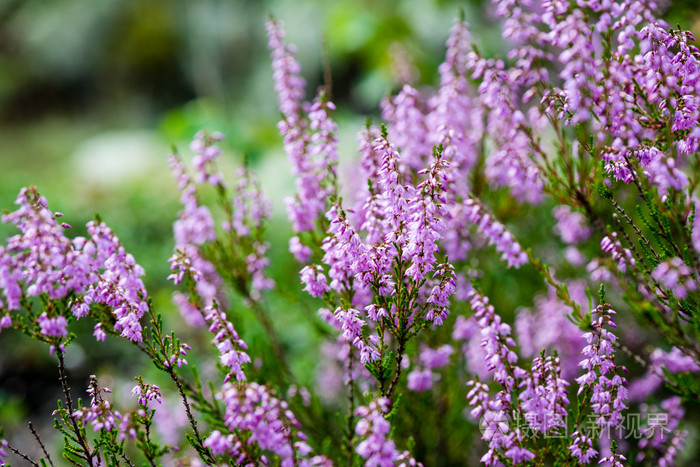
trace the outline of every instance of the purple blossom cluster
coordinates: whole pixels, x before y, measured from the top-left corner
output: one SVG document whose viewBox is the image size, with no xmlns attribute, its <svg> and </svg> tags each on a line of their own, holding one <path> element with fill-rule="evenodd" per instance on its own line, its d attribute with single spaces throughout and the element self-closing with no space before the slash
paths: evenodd
<svg viewBox="0 0 700 467">
<path fill-rule="evenodd" d="M 472 388 L 467 395 L 468 404 L 474 407 L 471 412 L 472 417 L 482 416 L 482 439 L 488 442 L 488 450 L 480 460 L 487 465 L 498 465 L 502 456 L 517 464 L 534 459 L 535 454 L 525 446 L 525 438 L 521 427 L 512 425 L 515 418 L 523 418 L 535 429 L 553 429 L 559 426 L 561 406 L 566 402 L 565 382 L 559 378 L 558 361 L 550 360 L 547 365 L 536 360 L 532 371 L 528 372 L 517 365 L 518 356 L 514 350 L 515 342 L 510 335 L 511 327 L 504 323 L 487 298 L 474 288 L 470 293 L 470 304 L 481 332 L 481 346 L 484 350 L 483 356 L 487 369 L 501 388 L 494 397 L 490 397 L 488 385 L 472 379 L 466 383 Z M 525 387 L 520 396 L 522 400 L 518 408 L 515 408 L 514 392 L 520 387 Z M 546 423 L 542 423 L 545 417 L 551 417 Z"/>
<path fill-rule="evenodd" d="M 8 456 L 8 453 L 6 449 L 10 449 L 9 448 L 8 442 L 4 439 L 0 439 L 0 465 L 6 465 L 6 460 Z"/>
<path fill-rule="evenodd" d="M 431 389 L 435 381 L 439 379 L 439 374 L 433 371 L 434 370 L 448 366 L 450 362 L 450 357 L 454 351 L 453 346 L 446 344 L 436 349 L 433 349 L 425 345 L 421 346 L 419 357 L 419 363 L 412 372 L 407 375 L 407 389 L 415 391 L 425 391 Z"/>
<path fill-rule="evenodd" d="M 519 244 L 505 226 L 493 218 L 477 200 L 470 198 L 464 202 L 466 218 L 476 227 L 478 231 L 487 241 L 491 245 L 495 245 L 496 250 L 501 254 L 501 260 L 506 262 L 508 266 L 517 268 L 528 262 L 527 255 Z"/>
<path fill-rule="evenodd" d="M 376 467 L 392 467 L 396 466 L 403 467 L 421 465 L 414 460 L 407 451 L 401 452 L 397 451 L 395 443 L 390 439 L 391 426 L 386 417 L 391 407 L 391 400 L 381 397 L 371 401 L 367 406 L 361 406 L 355 409 L 355 414 L 359 419 L 355 427 L 355 433 L 362 439 L 355 448 L 358 455 L 364 459 L 364 465 Z"/>
<path fill-rule="evenodd" d="M 646 373 L 641 377 L 631 382 L 629 387 L 630 399 L 636 401 L 644 401 L 660 387 L 663 383 L 663 376 L 665 372 L 675 374 L 689 372 L 694 373 L 700 371 L 700 364 L 692 357 L 685 354 L 676 347 L 667 352 L 659 348 L 655 349 L 651 354 L 649 358 L 650 362 Z"/>
<path fill-rule="evenodd" d="M 94 266 L 97 271 L 98 280 L 90 285 L 83 296 L 78 298 L 73 307 L 73 313 L 78 317 L 84 316 L 89 305 L 93 303 L 106 305 L 112 309 L 116 321 L 113 326 L 115 331 L 120 331 L 120 335 L 134 341 L 142 341 L 142 327 L 139 320 L 148 310 L 147 293 L 141 277 L 145 275 L 145 271 L 125 249 L 111 229 L 103 222 L 90 221 L 86 226 L 91 237 L 84 243 L 82 251 L 95 261 Z"/>
<path fill-rule="evenodd" d="M 193 325 L 204 325 L 202 309 L 211 306 L 214 301 L 223 304 L 227 302 L 222 290 L 223 280 L 216 266 L 208 259 L 207 248 L 220 240 L 211 211 L 207 206 L 200 203 L 197 190 L 203 184 L 214 185 L 217 189 L 225 216 L 222 225 L 222 232 L 228 237 L 225 241 L 230 248 L 227 252 L 237 270 L 234 275 L 243 277 L 238 290 L 246 299 L 259 300 L 262 291 L 274 287 L 274 282 L 264 273 L 269 261 L 265 255 L 269 245 L 261 239 L 265 222 L 269 216 L 269 202 L 264 196 L 258 182 L 246 168 L 240 168 L 237 173 L 237 180 L 232 190 L 231 200 L 225 199 L 228 188 L 222 175 L 215 167 L 221 149 L 215 144 L 224 138 L 218 133 L 199 132 L 191 145 L 195 155 L 192 161 L 195 173 L 195 181 L 190 177 L 182 160 L 174 155 L 169 158 L 171 171 L 177 183 L 183 208 L 173 226 L 175 241 L 175 253 L 170 259 L 172 273 L 168 278 L 178 285 L 187 276 L 194 280 L 196 294 L 188 296 L 178 291 L 174 292 L 173 299 L 187 322 Z"/>
<path fill-rule="evenodd" d="M 652 278 L 665 288 L 671 291 L 674 295 L 680 299 L 685 299 L 689 292 L 697 290 L 697 280 L 690 267 L 683 262 L 680 258 L 674 257 L 659 264 L 654 270 L 652 274 Z"/>
<path fill-rule="evenodd" d="M 352 307 L 337 306 L 335 313 L 345 339 L 358 349 L 363 363 L 378 359 L 383 350 L 380 343 L 383 338 L 381 330 L 385 325 L 405 333 L 425 321 L 438 325 L 442 324 L 448 314 L 449 298 L 455 291 L 456 283 L 453 265 L 445 261 L 439 261 L 439 248 L 437 243 L 446 224 L 441 220 L 445 215 L 445 174 L 448 164 L 437 150 L 429 167 L 418 173 L 426 178 L 415 186 L 402 183 L 403 176 L 399 169 L 401 157 L 385 135 L 378 138 L 368 155 L 381 162 L 368 198 L 361 207 L 363 221 L 359 230 L 354 227 L 341 206 L 333 206 L 327 214 L 331 224 L 321 247 L 324 252 L 323 260 L 328 270 L 319 265 L 308 265 L 301 270 L 303 288 L 313 296 L 320 297 L 329 292 L 339 297 L 351 297 Z M 367 323 L 380 330 L 365 336 L 362 330 Z"/>
<path fill-rule="evenodd" d="M 53 213 L 49 210 L 47 201 L 32 188 L 22 188 L 15 202 L 19 209 L 2 216 L 2 222 L 14 224 L 20 233 L 8 238 L 5 245 L 0 247 L 0 286 L 3 291 L 4 301 L 0 306 L 7 311 L 17 310 L 21 308 L 20 300 L 23 294 L 35 298 L 45 293 L 50 299 L 58 299 L 66 297 L 72 292 L 81 293 L 94 279 L 94 268 L 88 258 L 80 252 L 84 239 L 76 239 L 75 244 L 64 235 L 64 230 L 71 227 L 67 224 L 59 222 L 62 213 Z"/>
<path fill-rule="evenodd" d="M 570 380 L 579 373 L 580 350 L 584 343 L 580 330 L 570 319 L 570 314 L 573 310 L 558 297 L 555 288 L 550 288 L 546 295 L 535 297 L 533 309 L 520 309 L 516 316 L 514 324 L 520 355 L 531 358 L 538 354 L 543 349 L 548 352 L 557 351 L 563 376 Z M 571 298 L 580 306 L 587 304 L 587 299 L 585 291 L 586 284 L 581 281 L 566 283 Z M 547 322 L 547 327 L 541 324 Z"/>
<path fill-rule="evenodd" d="M 660 408 L 643 406 L 643 412 L 645 416 L 645 423 L 639 445 L 640 450 L 635 461 L 640 463 L 651 459 L 661 467 L 668 467 L 676 465 L 676 458 L 683 447 L 689 432 L 680 428 L 685 414 L 680 397 L 674 396 L 661 401 Z"/>
<path fill-rule="evenodd" d="M 199 247 L 208 242 L 214 241 L 216 237 L 213 218 L 208 207 L 200 204 L 196 194 L 196 186 L 187 172 L 182 160 L 176 156 L 171 156 L 168 162 L 181 194 L 181 201 L 183 208 L 173 226 L 176 253 L 170 259 L 172 273 L 169 278 L 177 284 L 188 274 L 196 280 L 198 294 L 205 305 L 216 299 L 223 299 L 217 291 L 220 290 L 222 281 L 214 265 L 202 256 Z M 173 300 L 186 320 L 193 324 L 203 324 L 200 314 L 185 295 L 176 291 L 173 296 Z"/>
<path fill-rule="evenodd" d="M 227 382 L 233 375 L 240 382 L 245 381 L 246 377 L 242 367 L 245 363 L 250 363 L 251 359 L 245 351 L 247 347 L 246 343 L 240 338 L 233 325 L 227 318 L 227 314 L 220 310 L 219 306 L 215 302 L 212 306 L 208 307 L 205 311 L 206 320 L 209 324 L 209 332 L 215 335 L 213 342 L 219 353 L 219 359 L 221 364 L 227 371 L 227 375 L 225 379 Z"/>
<path fill-rule="evenodd" d="M 330 112 L 336 108 L 321 89 L 312 103 L 304 102 L 305 80 L 300 76 L 301 68 L 295 57 L 295 49 L 284 42 L 285 34 L 281 23 L 271 19 L 267 23 L 268 43 L 272 58 L 273 77 L 283 119 L 278 125 L 296 182 L 295 196 L 286 199 L 288 216 L 296 233 L 311 231 L 315 229 L 318 222 L 322 222 L 327 209 L 330 196 L 335 193 L 335 180 L 337 168 L 337 126 L 330 116 Z"/>
<path fill-rule="evenodd" d="M 520 384 L 521 391 L 519 396 L 521 411 L 530 428 L 536 432 L 545 434 L 566 428 L 566 420 L 569 402 L 566 389 L 569 383 L 561 377 L 561 370 L 559 364 L 559 358 L 555 355 L 550 355 L 546 357 L 538 357 L 533 361 L 531 371 Z"/>
<path fill-rule="evenodd" d="M 628 408 L 626 403 L 629 393 L 626 379 L 618 374 L 620 370 L 627 371 L 624 367 L 615 364 L 615 344 L 618 338 L 606 328 L 616 328 L 612 318 L 617 313 L 607 304 L 602 304 L 592 311 L 592 330 L 583 334 L 587 344 L 581 352 L 585 358 L 578 364 L 587 372 L 575 380 L 579 385 L 578 396 L 585 391 L 590 391 L 590 406 L 596 417 L 596 426 L 600 429 L 615 429 L 620 426 L 623 419 L 622 412 Z M 573 456 L 578 458 L 582 463 L 587 463 L 593 455 L 589 437 L 577 432 L 570 447 Z"/>
<path fill-rule="evenodd" d="M 312 450 L 306 441 L 306 437 L 300 429 L 300 425 L 286 403 L 275 397 L 267 387 L 256 383 L 225 383 L 217 397 L 225 405 L 224 423 L 232 433 L 225 435 L 218 430 L 213 431 L 205 442 L 205 447 L 209 447 L 215 455 L 229 454 L 236 464 L 255 465 L 256 461 L 267 465 L 269 459 L 263 453 L 258 460 L 254 455 L 254 446 L 265 452 L 270 452 L 279 457 L 282 466 L 295 466 L 330 465 L 323 456 L 308 457 Z"/>
<path fill-rule="evenodd" d="M 113 231 L 103 222 L 92 221 L 87 224 L 88 237 L 77 237 L 70 239 L 64 235 L 64 229 L 71 227 L 64 223 L 59 224 L 57 220 L 63 214 L 50 212 L 45 198 L 41 197 L 34 188 L 24 189 L 19 193 L 16 203 L 19 207 L 16 211 L 3 216 L 3 222 L 11 222 L 21 231 L 9 238 L 5 246 L 0 246 L 0 284 L 5 300 L 0 306 L 7 312 L 23 309 L 20 298 L 44 296 L 51 300 L 68 300 L 68 308 L 73 315 L 61 315 L 49 309 L 36 317 L 38 332 L 52 342 L 51 349 L 52 353 L 56 343 L 63 352 L 62 338 L 68 335 L 68 322 L 71 316 L 79 319 L 88 315 L 92 304 L 106 305 L 111 311 L 114 321 L 109 323 L 109 327 L 131 341 L 139 341 L 143 338 L 140 319 L 148 310 L 147 293 L 141 278 L 145 273 L 142 267 L 136 263 L 134 257 L 126 251 Z M 10 327 L 13 318 L 3 313 L 2 327 Z M 102 322 L 94 335 L 99 339 L 103 338 Z"/>
<path fill-rule="evenodd" d="M 496 313 L 494 307 L 489 303 L 489 299 L 474 288 L 470 293 L 470 305 L 481 331 L 481 339 L 480 344 L 484 351 L 484 359 L 488 370 L 493 373 L 494 380 L 500 384 L 508 391 L 512 390 L 515 384 L 515 378 L 522 376 L 521 371 L 516 365 L 518 357 L 513 349 L 516 345 L 514 340 L 511 336 L 511 327 L 502 320 L 501 316 Z"/>
<path fill-rule="evenodd" d="M 552 212 L 557 221 L 555 228 L 555 232 L 559 235 L 563 242 L 567 244 L 578 244 L 588 239 L 592 235 L 593 230 L 583 214 L 571 210 L 570 206 L 562 205 L 554 208 Z"/>
<path fill-rule="evenodd" d="M 148 402 L 155 400 L 160 404 L 162 403 L 162 397 L 160 388 L 157 385 L 144 383 L 142 377 L 137 378 L 138 383 L 132 390 L 132 395 L 138 397 L 138 404 L 144 407 L 148 406 Z"/>
<path fill-rule="evenodd" d="M 71 416 L 82 422 L 86 425 L 90 422 L 95 432 L 102 430 L 111 431 L 123 417 L 121 413 L 112 409 L 110 402 L 105 399 L 102 395 L 104 393 L 111 393 L 112 391 L 105 387 L 100 387 L 96 377 L 92 374 L 87 391 L 90 398 L 90 406 L 80 408 L 72 413 Z"/>
</svg>

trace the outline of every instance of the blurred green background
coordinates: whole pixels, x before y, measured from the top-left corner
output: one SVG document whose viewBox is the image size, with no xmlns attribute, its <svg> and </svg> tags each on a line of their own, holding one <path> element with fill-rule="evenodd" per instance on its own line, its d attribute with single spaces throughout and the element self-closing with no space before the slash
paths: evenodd
<svg viewBox="0 0 700 467">
<path fill-rule="evenodd" d="M 417 86 L 434 84 L 450 26 L 462 9 L 484 54 L 496 54 L 503 50 L 498 25 L 491 20 L 484 1 L 294 0 L 0 0 L 0 210 L 10 210 L 19 188 L 33 184 L 48 198 L 51 209 L 64 212 L 75 233 L 81 235 L 85 223 L 99 213 L 147 271 L 146 284 L 159 309 L 172 317 L 170 325 L 180 327 L 165 279 L 173 244 L 171 227 L 179 209 L 178 194 L 165 160 L 173 147 L 187 157 L 189 140 L 201 128 L 225 133 L 223 171 L 231 176 L 245 155 L 258 173 L 273 207 L 272 271 L 286 271 L 294 266 L 285 244 L 291 232 L 286 223 L 282 199 L 294 190 L 276 124 L 279 118 L 263 23 L 271 14 L 285 23 L 288 41 L 297 45 L 309 99 L 324 80 L 324 62 L 332 73 L 332 99 L 337 103 L 341 160 L 354 160 L 357 134 L 367 116 L 378 118 L 378 101 L 399 88 L 398 69 Z M 14 431 L 22 419 L 32 415 L 45 417 L 55 407 L 56 369 L 46 349 L 10 332 L 0 333 L 0 424 Z M 79 388 L 97 361 L 108 373 L 129 372 L 129 346 L 94 345 L 88 337 L 72 347 L 72 369 Z M 303 306 L 283 300 L 274 302 L 278 326 L 293 330 L 284 343 L 301 356 L 315 345 L 308 327 L 299 323 L 305 313 L 315 313 L 314 305 Z M 700 32 L 696 0 L 673 1 L 667 17 L 669 23 Z M 311 384 L 313 351 L 294 366 L 302 383 Z M 287 271 L 282 289 L 294 290 L 299 279 Z M 263 339 L 262 331 L 253 327 L 246 340 Z M 13 229 L 0 225 L 2 239 Z"/>
</svg>

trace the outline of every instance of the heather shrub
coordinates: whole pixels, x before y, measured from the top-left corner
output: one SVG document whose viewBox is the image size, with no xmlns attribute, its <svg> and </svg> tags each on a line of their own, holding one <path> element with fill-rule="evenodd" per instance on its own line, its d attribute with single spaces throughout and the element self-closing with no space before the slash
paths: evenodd
<svg viewBox="0 0 700 467">
<path fill-rule="evenodd" d="M 698 422 L 691 408 L 698 402 L 700 230 L 695 223 L 700 139 L 700 54 L 689 31 L 669 27 L 659 18 L 661 5 L 653 0 L 492 1 L 493 12 L 502 22 L 507 56 L 486 58 L 464 19 L 453 23 L 435 89 L 415 89 L 409 82 L 381 104 L 381 121 L 369 121 L 358 137 L 357 158 L 341 165 L 330 81 L 309 99 L 292 44 L 286 44 L 281 21 L 270 19 L 266 25 L 281 119 L 278 126 L 296 185 L 285 203 L 291 229 L 289 270 L 271 269 L 270 205 L 253 170 L 244 162 L 232 177 L 219 169 L 221 133 L 199 131 L 186 155 L 174 154 L 167 159 L 183 205 L 173 226 L 175 249 L 170 260 L 173 302 L 181 312 L 178 320 L 194 330 L 186 340 L 168 327 L 142 282 L 145 272 L 104 221 L 97 217 L 78 237 L 34 187 L 23 189 L 2 221 L 18 228 L 0 249 L 0 328 L 43 343 L 56 360 L 62 397 L 51 417 L 62 439 L 54 452 L 34 430 L 36 447 L 17 446 L 7 434 L 0 446 L 0 462 L 90 465 L 523 465 L 691 465 Z M 119 397 L 91 376 L 83 401 L 72 394 L 64 357 L 85 320 L 97 342 L 127 341 L 138 350 L 144 369 L 130 389 L 132 400 Z M 295 338 L 279 317 L 297 308 L 314 357 L 301 358 Z M 249 339 L 251 326 L 260 330 L 265 340 Z M 174 431 L 178 413 L 185 427 Z"/>
</svg>

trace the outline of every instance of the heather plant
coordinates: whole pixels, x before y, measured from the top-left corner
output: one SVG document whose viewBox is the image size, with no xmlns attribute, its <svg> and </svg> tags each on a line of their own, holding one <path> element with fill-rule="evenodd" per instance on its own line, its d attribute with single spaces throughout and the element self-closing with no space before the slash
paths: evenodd
<svg viewBox="0 0 700 467">
<path fill-rule="evenodd" d="M 219 168 L 221 134 L 202 131 L 193 138 L 191 160 L 175 153 L 168 160 L 183 206 L 173 226 L 175 249 L 170 260 L 174 303 L 183 322 L 207 336 L 192 347 L 167 327 L 141 281 L 145 272 L 101 218 L 87 224 L 87 236 L 69 236 L 70 228 L 33 186 L 20 191 L 16 210 L 2 217 L 20 231 L 0 247 L 0 329 L 13 329 L 47 345 L 57 362 L 62 398 L 52 416 L 62 437 L 60 454 L 50 451 L 31 425 L 39 449 L 14 445 L 11 435 L 0 442 L 0 463 L 17 459 L 36 465 L 53 465 L 57 455 L 74 465 L 472 465 L 689 465 L 697 450 L 687 441 L 699 424 L 691 409 L 700 399 L 699 294 L 700 230 L 695 219 L 698 181 L 700 56 L 691 33 L 665 25 L 656 0 L 562 1 L 493 0 L 492 12 L 502 23 L 507 56 L 485 57 L 464 20 L 457 20 L 450 31 L 437 89 L 417 89 L 407 84 L 381 104 L 381 123 L 368 122 L 358 136 L 358 154 L 349 171 L 341 171 L 331 83 L 326 83 L 308 102 L 300 67 L 278 19 L 266 23 L 281 120 L 279 127 L 296 185 L 286 204 L 292 236 L 288 244 L 294 270 L 272 278 L 269 228 L 270 206 L 252 169 L 245 162 L 232 179 Z M 89 320 L 96 341 L 115 338 L 131 342 L 156 371 L 135 376 L 131 403 L 121 407 L 94 375 L 87 385 L 89 405 L 71 394 L 65 356 L 80 319 Z M 316 336 L 315 382 L 296 372 L 291 340 L 277 322 L 280 304 L 318 309 L 305 317 L 307 329 Z M 169 394 L 176 397 L 187 423 L 186 434 L 167 441 L 159 427 Z M 266 346 L 251 345 L 246 333 L 247 315 L 265 332 Z M 282 289 L 292 275 L 299 295 Z"/>
</svg>

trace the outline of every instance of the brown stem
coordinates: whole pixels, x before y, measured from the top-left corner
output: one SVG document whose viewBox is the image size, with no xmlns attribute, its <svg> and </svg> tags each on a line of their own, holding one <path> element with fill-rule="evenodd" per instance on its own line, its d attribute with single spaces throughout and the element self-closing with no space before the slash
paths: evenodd
<svg viewBox="0 0 700 467">
<path fill-rule="evenodd" d="M 41 448 L 48 461 L 49 464 L 53 467 L 54 467 L 54 465 L 48 452 L 33 424 L 30 420 L 28 423 L 28 425 L 33 435 L 37 441 Z"/>
<path fill-rule="evenodd" d="M 637 174 L 636 170 L 629 157 L 625 154 L 625 160 L 632 176 L 632 179 L 642 199 L 649 205 L 650 201 L 645 193 Z M 652 216 L 658 227 L 659 227 L 658 234 L 668 242 L 674 249 L 678 257 L 683 258 L 683 254 L 673 240 L 673 239 L 668 236 L 664 226 L 658 219 L 657 216 Z"/>
<path fill-rule="evenodd" d="M 643 234 L 637 226 L 627 214 L 621 206 L 613 199 L 611 199 L 611 202 L 617 211 L 622 215 L 625 220 L 635 231 L 635 232 L 644 243 L 647 248 L 651 251 L 656 259 L 659 260 L 660 258 L 653 248 L 649 241 Z"/>
<path fill-rule="evenodd" d="M 193 416 L 189 402 L 179 378 L 172 367 L 168 367 L 168 373 L 175 384 L 178 390 L 184 406 L 189 423 L 192 428 L 199 447 L 201 448 L 200 455 L 206 454 L 207 459 L 202 459 L 206 461 L 214 462 L 214 459 L 208 454 L 208 450 L 203 446 L 203 442 L 198 430 L 197 423 Z"/>
<path fill-rule="evenodd" d="M 57 354 L 59 362 L 59 368 L 60 380 L 68 409 L 68 415 L 72 423 L 73 429 L 79 444 L 85 454 L 85 459 L 90 467 L 93 465 L 93 456 L 88 445 L 87 441 L 83 436 L 81 431 L 73 415 L 74 409 L 67 378 L 65 370 L 63 354 L 61 350 L 57 350 Z"/>
<path fill-rule="evenodd" d="M 197 450 L 200 455 L 205 462 L 215 462 L 209 453 L 208 449 L 203 446 L 203 441 L 199 433 L 196 421 L 193 416 L 187 395 L 184 390 L 180 379 L 170 363 L 166 361 L 166 365 L 165 370 L 176 385 L 183 403 L 189 423 L 193 430 L 199 448 Z M 153 326 L 152 331 L 155 335 L 155 339 L 163 354 L 167 359 L 168 351 L 164 343 L 164 337 L 158 324 L 159 320 L 150 306 L 149 313 Z M 157 360 L 157 355 L 152 355 L 142 344 L 138 347 L 150 355 L 154 362 Z"/>
<path fill-rule="evenodd" d="M 591 221 L 596 229 L 603 235 L 608 235 L 607 229 L 595 212 L 592 207 L 585 194 L 580 191 L 576 191 L 574 194 L 576 200 L 584 209 L 588 217 Z"/>
<path fill-rule="evenodd" d="M 150 431 L 151 421 L 149 421 L 150 416 L 149 418 L 146 418 L 145 429 L 145 433 L 146 445 L 149 446 L 151 445 L 150 435 Z M 156 467 L 155 461 L 149 452 L 146 456 L 149 462 L 149 463 L 152 467 Z M 149 450 L 150 452 L 150 447 Z"/>
<path fill-rule="evenodd" d="M 624 227 L 617 214 L 613 213 L 613 219 L 616 223 L 619 230 L 625 240 L 629 246 L 629 248 L 632 253 L 636 258 L 637 262 L 641 263 L 643 267 L 647 270 L 649 269 L 644 258 L 637 250 L 634 244 L 624 228 Z M 638 269 L 635 263 L 634 268 L 640 276 L 643 276 L 642 272 Z M 652 280 L 656 284 L 655 278 L 654 280 L 652 276 Z"/>
<path fill-rule="evenodd" d="M 397 356 L 396 358 L 397 368 L 388 390 L 385 395 L 386 397 L 391 398 L 394 391 L 400 378 L 401 373 L 402 369 L 402 358 L 405 351 L 405 339 L 399 339 L 399 344 Z"/>
<path fill-rule="evenodd" d="M 354 398 L 354 383 L 352 374 L 353 354 L 352 346 L 347 342 L 349 349 L 347 369 L 348 373 L 348 407 L 347 438 L 347 443 L 346 447 L 347 451 L 347 465 L 352 467 L 353 463 L 354 451 L 352 447 L 354 428 L 353 429 L 354 421 L 354 407 L 355 403 Z"/>
<path fill-rule="evenodd" d="M 34 461 L 25 454 L 21 452 L 17 449 L 8 443 L 5 445 L 14 453 L 34 466 L 39 467 L 39 464 Z"/>
<path fill-rule="evenodd" d="M 124 460 L 126 462 L 132 467 L 136 467 L 125 454 L 122 453 L 121 456 Z"/>
</svg>

